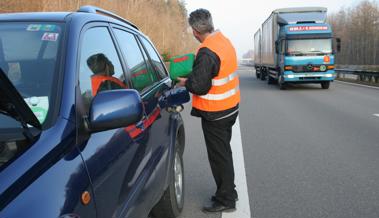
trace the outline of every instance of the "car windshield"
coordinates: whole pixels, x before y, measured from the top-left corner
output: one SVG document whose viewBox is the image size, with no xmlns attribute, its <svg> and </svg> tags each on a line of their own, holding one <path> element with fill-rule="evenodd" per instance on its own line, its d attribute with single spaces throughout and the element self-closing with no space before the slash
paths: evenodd
<svg viewBox="0 0 379 218">
<path fill-rule="evenodd" d="M 49 121 L 52 117 L 51 112 L 56 99 L 57 81 L 57 66 L 60 43 L 62 39 L 63 25 L 55 23 L 40 23 L 36 22 L 30 23 L 8 22 L 0 22 L 0 67 L 17 90 L 41 124 L 43 128 L 47 128 Z M 23 128 L 20 122 L 14 118 L 9 116 L 3 111 L 0 115 L 0 171 L 19 155 L 32 145 L 30 135 L 35 136 L 35 129 L 28 125 L 28 129 Z M 7 97 L 13 99 L 11 95 Z"/>
<path fill-rule="evenodd" d="M 312 54 L 314 55 L 320 53 L 321 55 L 324 54 L 331 54 L 332 52 L 332 40 L 330 39 L 297 39 L 295 40 L 288 40 L 287 49 L 287 53 L 290 55 L 299 55 L 303 54 L 305 55 Z"/>
<path fill-rule="evenodd" d="M 54 101 L 56 100 L 56 70 L 63 25 L 56 23 L 37 23 L 39 22 L 27 23 L 10 22 L 0 23 L 0 66 L 15 87 L 36 116 L 43 127 L 49 119 Z M 8 117 L 4 114 L 0 114 L 0 134 L 11 129 L 18 129 L 21 125 L 15 119 Z"/>
</svg>

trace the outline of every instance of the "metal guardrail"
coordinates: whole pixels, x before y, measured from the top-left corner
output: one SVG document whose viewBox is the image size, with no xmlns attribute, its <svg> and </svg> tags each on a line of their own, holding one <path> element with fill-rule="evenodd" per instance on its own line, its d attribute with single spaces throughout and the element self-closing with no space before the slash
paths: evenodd
<svg viewBox="0 0 379 218">
<path fill-rule="evenodd" d="M 355 76 L 355 78 L 351 78 L 353 77 L 349 76 L 350 79 L 355 79 L 358 81 L 368 82 L 373 83 L 379 83 L 379 71 L 365 70 L 361 70 L 343 69 L 335 69 L 335 70 L 337 73 L 337 78 L 346 78 L 346 75 L 351 75 Z"/>
</svg>

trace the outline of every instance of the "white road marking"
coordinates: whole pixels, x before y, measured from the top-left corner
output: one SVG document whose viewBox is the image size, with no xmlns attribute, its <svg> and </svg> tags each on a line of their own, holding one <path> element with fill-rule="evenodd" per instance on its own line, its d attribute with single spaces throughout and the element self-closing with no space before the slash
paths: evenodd
<svg viewBox="0 0 379 218">
<path fill-rule="evenodd" d="M 222 213 L 222 218 L 251 218 L 250 211 L 250 207 L 246 177 L 244 161 L 243 151 L 239 121 L 239 117 L 238 117 L 233 127 L 232 132 L 231 146 L 233 155 L 234 166 L 235 172 L 235 183 L 238 194 L 239 199 L 236 203 L 237 210 L 234 212 L 228 212 Z"/>
<path fill-rule="evenodd" d="M 351 85 L 363 87 L 375 89 L 379 89 L 379 87 L 372 86 L 360 84 L 348 82 L 337 80 L 333 80 L 338 83 L 342 83 Z"/>
<path fill-rule="evenodd" d="M 379 117 L 379 114 L 372 114 L 375 116 Z"/>
</svg>

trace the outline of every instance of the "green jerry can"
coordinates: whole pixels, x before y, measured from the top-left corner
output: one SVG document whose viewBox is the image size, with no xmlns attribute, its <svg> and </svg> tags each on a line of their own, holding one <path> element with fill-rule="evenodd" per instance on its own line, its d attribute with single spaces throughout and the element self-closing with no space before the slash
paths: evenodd
<svg viewBox="0 0 379 218">
<path fill-rule="evenodd" d="M 173 81 L 177 81 L 177 77 L 186 77 L 192 72 L 192 68 L 195 57 L 195 55 L 191 53 L 183 55 L 180 56 L 177 56 L 170 58 L 170 77 Z"/>
</svg>

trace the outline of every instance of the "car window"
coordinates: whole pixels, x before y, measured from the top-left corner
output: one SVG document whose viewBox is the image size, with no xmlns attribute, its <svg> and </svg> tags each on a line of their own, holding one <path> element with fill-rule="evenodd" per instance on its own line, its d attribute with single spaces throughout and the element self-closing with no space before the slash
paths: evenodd
<svg viewBox="0 0 379 218">
<path fill-rule="evenodd" d="M 98 27 L 89 29 L 85 32 L 82 40 L 80 60 L 79 79 L 80 87 L 87 111 L 88 111 L 90 103 L 93 97 L 98 93 L 105 90 L 110 90 L 127 88 L 123 71 L 120 60 L 109 32 L 106 27 Z"/>
<path fill-rule="evenodd" d="M 163 64 L 159 56 L 156 51 L 153 47 L 151 43 L 149 41 L 142 37 L 140 37 L 142 42 L 146 49 L 150 57 L 154 68 L 157 73 L 160 77 L 160 79 L 166 78 L 167 76 L 167 74 Z"/>
<path fill-rule="evenodd" d="M 142 92 L 152 85 L 158 81 L 157 77 L 155 73 L 149 65 L 147 65 L 145 61 L 146 59 L 141 52 L 140 46 L 138 44 L 134 35 L 134 34 L 118 29 L 114 29 L 114 30 L 122 51 L 125 57 L 128 67 L 129 67 L 131 80 L 133 87 L 139 91 Z"/>
</svg>

